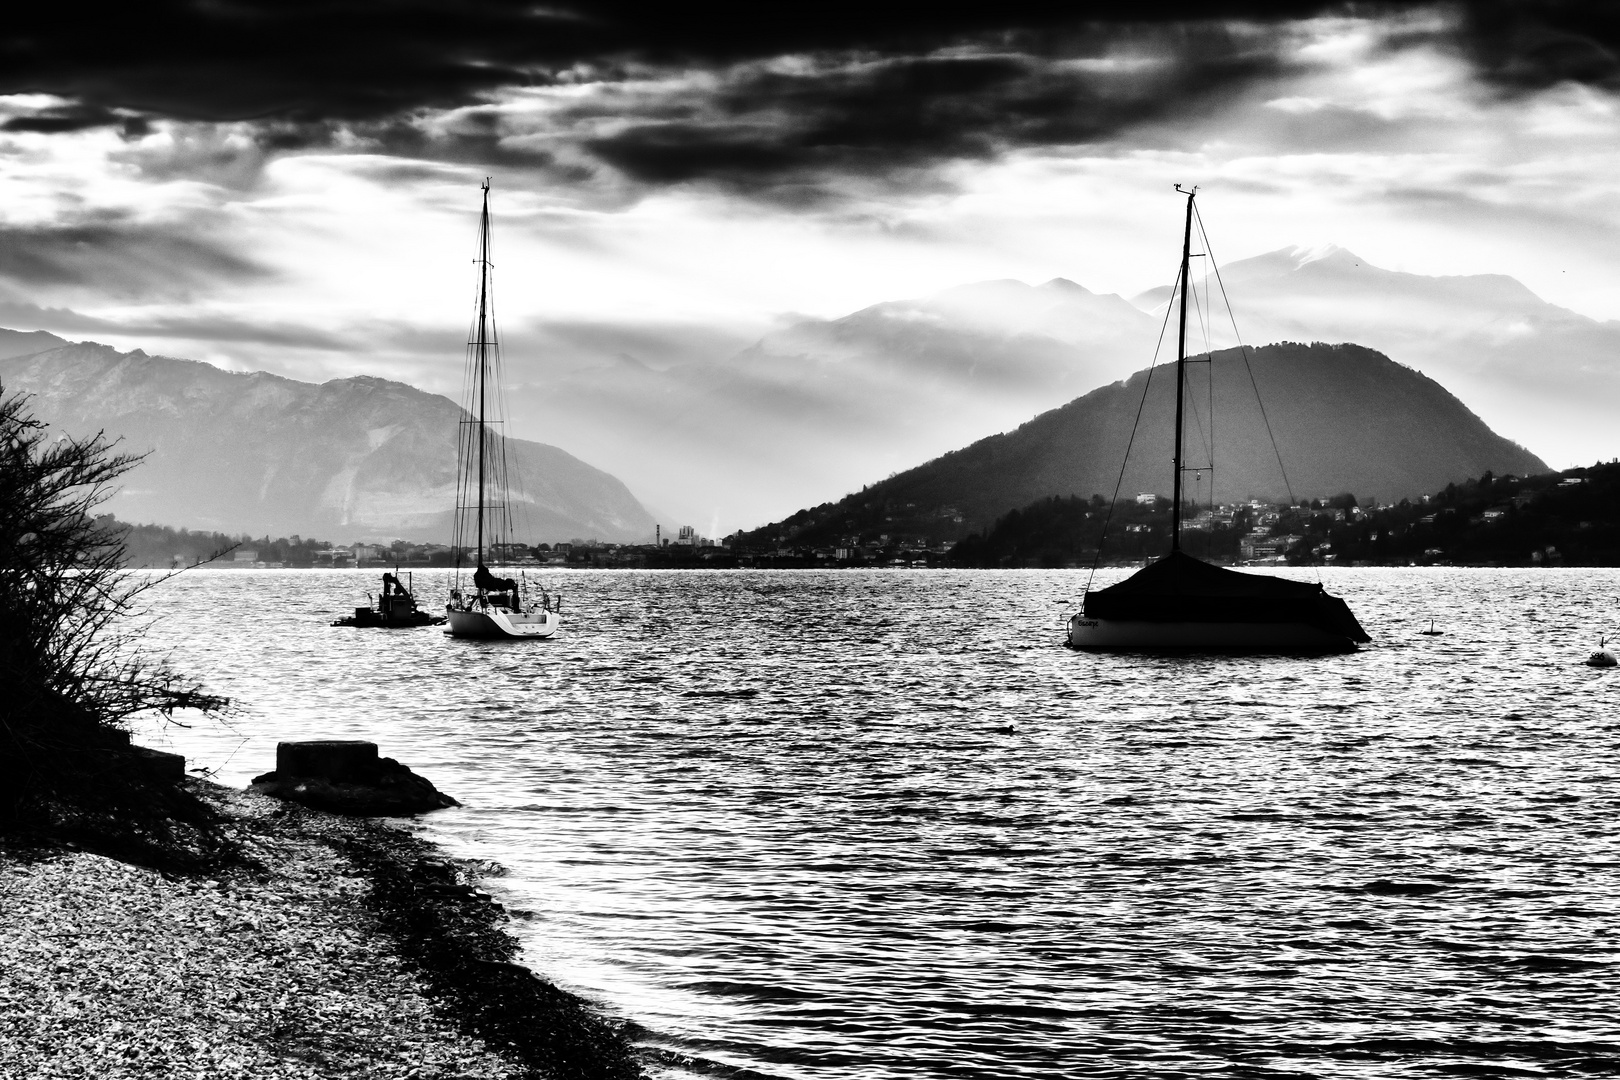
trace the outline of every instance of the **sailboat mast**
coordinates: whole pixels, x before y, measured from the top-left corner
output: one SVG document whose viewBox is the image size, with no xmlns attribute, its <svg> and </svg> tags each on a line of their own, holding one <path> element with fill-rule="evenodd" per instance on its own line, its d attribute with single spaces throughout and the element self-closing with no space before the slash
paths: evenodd
<svg viewBox="0 0 1620 1080">
<path fill-rule="evenodd" d="M 476 433 L 478 445 L 477 560 L 477 565 L 484 565 L 484 541 L 486 439 L 485 397 L 488 339 L 487 329 L 490 229 L 488 200 L 491 181 L 487 177 L 482 185 L 483 199 L 480 234 L 480 274 L 477 345 L 477 381 L 478 411 Z"/>
<path fill-rule="evenodd" d="M 1184 192 L 1187 196 L 1187 206 L 1183 253 L 1179 275 L 1181 288 L 1176 373 L 1176 404 L 1173 493 L 1172 552 L 1179 552 L 1182 508 L 1183 452 L 1183 406 L 1189 285 L 1190 245 L 1194 190 Z M 1183 191 L 1178 183 L 1176 191 Z"/>
</svg>

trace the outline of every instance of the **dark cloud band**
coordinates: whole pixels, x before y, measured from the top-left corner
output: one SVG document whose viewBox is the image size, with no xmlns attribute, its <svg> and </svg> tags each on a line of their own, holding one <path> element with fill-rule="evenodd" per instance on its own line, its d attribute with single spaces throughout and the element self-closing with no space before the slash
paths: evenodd
<svg viewBox="0 0 1620 1080">
<path fill-rule="evenodd" d="M 1567 81 L 1598 85 L 1610 90 L 1620 90 L 1620 6 L 1606 0 L 1493 0 L 1466 5 L 1461 43 L 1486 77 L 1505 87 L 1534 90 Z"/>
<path fill-rule="evenodd" d="M 743 184 L 784 171 L 822 168 L 838 172 L 874 172 L 944 159 L 986 158 L 1019 146 L 1082 144 L 1108 138 L 1122 127 L 1154 118 L 1172 109 L 1184 113 L 1215 106 L 1229 94 L 1283 67 L 1276 56 L 1218 28 L 1206 26 L 1169 44 L 1153 41 L 1159 59 L 1110 70 L 1069 66 L 1027 53 L 888 58 L 877 60 L 860 57 L 788 73 L 746 68 L 690 101 L 677 119 L 628 117 L 621 131 L 589 142 L 591 151 L 640 181 L 665 182 L 710 177 Z M 668 114 L 668 99 L 658 106 Z"/>
<path fill-rule="evenodd" d="M 949 5 L 843 0 L 794 5 L 568 0 L 550 6 L 492 0 L 236 0 L 230 3 L 158 0 L 144 4 L 26 5 L 0 23 L 0 93 L 45 93 L 65 102 L 6 120 L 7 131 L 52 133 L 115 125 L 136 137 L 154 120 L 247 124 L 265 153 L 327 145 L 356 132 L 393 155 L 551 167 L 551 150 L 507 139 L 499 115 L 480 119 L 475 108 L 514 88 L 580 81 L 620 83 L 647 72 L 710 72 L 709 91 L 676 86 L 665 99 L 628 102 L 610 131 L 581 127 L 570 134 L 584 154 L 646 184 L 708 179 L 742 185 L 817 169 L 875 172 L 943 159 L 983 157 L 1021 146 L 1095 142 L 1128 125 L 1206 106 L 1278 73 L 1286 63 L 1279 37 L 1236 33 L 1327 13 L 1375 17 L 1430 7 L 1443 15 L 1442 43 L 1471 58 L 1483 76 L 1511 93 L 1569 80 L 1620 89 L 1620 13 L 1584 0 L 1499 0 L 1443 5 L 1388 1 L 1350 6 L 1307 0 L 1223 0 L 1145 5 L 1136 0 Z M 1133 69 L 1074 64 L 1117 56 L 1123 47 L 1163 61 Z M 460 109 L 466 113 L 455 128 L 424 131 L 422 117 Z"/>
</svg>

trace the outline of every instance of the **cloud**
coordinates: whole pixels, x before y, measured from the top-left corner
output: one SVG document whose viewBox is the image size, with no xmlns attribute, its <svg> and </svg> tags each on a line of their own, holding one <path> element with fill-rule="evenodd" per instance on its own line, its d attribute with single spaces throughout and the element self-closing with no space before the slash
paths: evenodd
<svg viewBox="0 0 1620 1080">
<path fill-rule="evenodd" d="M 69 331 L 101 331 L 122 329 L 110 321 L 62 307 L 46 307 L 20 300 L 0 298 L 0 322 L 8 329 L 20 328 Z"/>
<path fill-rule="evenodd" d="M 1544 89 L 1568 81 L 1620 91 L 1620 11 L 1614 4 L 1587 0 L 1476 0 L 1465 5 L 1457 30 L 1460 47 L 1486 79 L 1503 88 L 1523 91 Z"/>
<path fill-rule="evenodd" d="M 173 119 L 216 121 L 263 119 L 299 122 L 376 119 L 474 102 L 493 88 L 546 83 L 584 64 L 604 69 L 629 58 L 666 66 L 710 66 L 783 55 L 857 50 L 886 55 L 927 53 L 938 47 L 1014 33 L 1037 33 L 1081 23 L 1204 18 L 1286 17 L 1320 10 L 1326 4 L 1259 0 L 1216 0 L 1201 6 L 1169 4 L 1148 8 L 1121 0 L 1088 3 L 1082 15 L 1046 2 L 1013 0 L 989 6 L 941 5 L 922 13 L 913 3 L 837 0 L 783 11 L 739 3 L 673 4 L 643 0 L 593 0 L 544 6 L 500 0 L 413 0 L 344 4 L 251 0 L 222 4 L 156 0 L 144 4 L 34 5 L 10 12 L 0 32 L 0 88 L 9 93 L 49 93 L 105 109 L 124 108 Z"/>
<path fill-rule="evenodd" d="M 525 83 L 534 77 L 528 66 L 556 53 L 557 31 L 575 20 L 529 6 L 480 0 L 422 0 L 418 2 L 338 4 L 249 0 L 228 4 L 201 4 L 180 0 L 156 0 L 138 5 L 114 3 L 67 7 L 44 5 L 9 13 L 0 37 L 1 83 L 10 93 L 49 93 L 97 107 L 130 109 L 156 117 L 200 121 L 268 120 L 294 123 L 376 119 L 420 108 L 462 103 L 495 86 Z"/>
<path fill-rule="evenodd" d="M 779 9 L 734 3 L 683 4 L 606 0 L 539 5 L 493 0 L 399 0 L 352 4 L 243 0 L 223 5 L 159 0 L 141 5 L 25 6 L 0 25 L 0 93 L 52 96 L 45 105 L 3 121 L 4 131 L 46 133 L 117 127 L 132 139 L 161 127 L 231 125 L 232 145 L 210 149 L 203 134 L 140 151 L 134 160 L 156 177 L 199 174 L 240 185 L 254 180 L 265 156 L 312 150 L 355 150 L 416 159 L 517 166 L 568 184 L 600 184 L 603 165 L 642 186 L 704 181 L 792 200 L 825 194 L 824 176 L 902 177 L 947 161 L 990 159 L 1020 148 L 1096 144 L 1138 124 L 1208 110 L 1253 86 L 1275 80 L 1300 62 L 1290 53 L 1288 27 L 1325 14 L 1396 23 L 1410 12 L 1428 13 L 1427 29 L 1408 34 L 1453 49 L 1496 86 L 1515 93 L 1573 80 L 1615 90 L 1620 17 L 1601 5 L 1565 0 L 1482 0 L 1464 5 L 1393 2 L 1361 8 L 1317 0 L 1222 0 L 1154 5 L 1108 0 L 1073 6 L 1017 0 L 990 5 L 938 5 L 844 0 Z M 506 107 L 525 94 L 546 102 L 535 112 Z"/>
<path fill-rule="evenodd" d="M 54 134 L 106 127 L 120 127 L 128 137 L 138 137 L 150 132 L 150 124 L 145 118 L 127 111 L 110 109 L 100 105 L 62 102 L 44 105 L 24 115 L 12 116 L 0 124 L 0 131 Z"/>
<path fill-rule="evenodd" d="M 1019 50 L 959 49 L 922 56 L 872 57 L 861 54 L 807 58 L 791 65 L 764 63 L 743 65 L 718 74 L 717 79 L 658 100 L 655 109 L 675 119 L 640 115 L 632 102 L 617 116 L 618 130 L 585 142 L 590 151 L 641 182 L 664 183 L 709 178 L 737 187 L 765 186 L 811 173 L 875 175 L 950 160 L 989 160 L 1010 149 L 1100 143 L 1128 126 L 1169 114 L 1205 113 L 1257 79 L 1279 76 L 1287 65 L 1277 38 L 1223 26 L 1204 25 L 1131 35 L 1083 35 L 1059 59 Z"/>
<path fill-rule="evenodd" d="M 95 333 L 123 338 L 162 338 L 199 341 L 261 344 L 300 349 L 337 350 L 354 348 L 353 343 L 337 335 L 294 324 L 257 322 L 226 315 L 202 314 L 112 319 L 91 315 L 65 307 L 46 307 L 18 299 L 0 298 L 0 322 L 9 328 L 21 327 L 67 332 Z"/>
<path fill-rule="evenodd" d="M 173 223 L 141 221 L 124 212 L 99 211 L 70 216 L 58 222 L 30 224 L 0 224 L 0 278 L 28 292 L 68 287 L 92 289 L 104 296 L 136 297 L 181 296 L 196 288 L 268 278 L 271 271 L 234 250 L 227 241 L 215 239 L 197 222 Z"/>
<path fill-rule="evenodd" d="M 532 319 L 507 335 L 509 341 L 521 340 L 528 352 L 569 368 L 585 366 L 612 367 L 627 363 L 633 367 L 662 369 L 727 360 L 751 344 L 764 330 L 763 325 L 727 326 L 664 321 L 616 322 L 593 320 Z"/>
</svg>

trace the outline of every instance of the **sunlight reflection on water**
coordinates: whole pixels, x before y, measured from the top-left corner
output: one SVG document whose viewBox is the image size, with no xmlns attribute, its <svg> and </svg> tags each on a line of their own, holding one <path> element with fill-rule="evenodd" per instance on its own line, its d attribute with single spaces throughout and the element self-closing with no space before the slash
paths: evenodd
<svg viewBox="0 0 1620 1080">
<path fill-rule="evenodd" d="M 1541 1073 L 1620 1070 L 1620 1035 L 1611 990 L 1620 920 L 1620 850 L 1613 838 L 1620 676 L 1580 666 L 1601 632 L 1620 631 L 1620 570 L 1343 569 L 1323 572 L 1376 640 L 1356 655 L 1306 659 L 1163 659 L 1075 654 L 1060 645 L 1084 572 L 551 572 L 568 601 L 559 639 L 513 645 L 452 641 L 436 629 L 380 631 L 328 627 L 376 586 L 375 572 L 219 571 L 189 573 L 157 590 L 153 643 L 243 705 L 232 732 L 207 724 L 154 736 L 236 785 L 271 767 L 280 738 L 369 737 L 467 805 L 426 818 L 425 831 L 459 853 L 500 861 L 508 873 L 491 885 L 526 916 L 515 923 L 535 969 L 642 1026 L 645 1044 L 778 1077 L 1299 1076 L 1437 1075 L 1502 1067 Z M 1377 879 L 1443 886 L 1429 897 L 1369 894 Z M 417 574 L 424 606 L 443 604 L 443 575 Z M 1420 637 L 1432 615 L 1445 636 Z"/>
</svg>

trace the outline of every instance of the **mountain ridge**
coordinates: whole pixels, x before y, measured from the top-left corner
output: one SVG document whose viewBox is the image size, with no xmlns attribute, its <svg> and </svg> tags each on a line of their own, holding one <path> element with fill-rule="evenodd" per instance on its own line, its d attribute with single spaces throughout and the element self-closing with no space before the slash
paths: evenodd
<svg viewBox="0 0 1620 1080">
<path fill-rule="evenodd" d="M 565 432 L 567 444 L 591 448 L 592 459 L 661 493 L 658 499 L 704 509 L 695 516 L 718 533 L 787 512 L 829 491 L 843 491 L 873 473 L 897 470 L 951 449 L 968 438 L 992 434 L 1140 365 L 1156 324 L 1121 296 L 1093 292 L 1061 278 L 1037 286 L 1006 280 L 965 284 L 930 296 L 877 302 L 836 318 L 801 318 L 721 358 L 664 366 L 638 355 L 639 366 L 618 363 L 568 369 L 527 384 L 512 399 L 515 407 Z"/>
<path fill-rule="evenodd" d="M 523 404 L 627 478 L 647 476 L 669 500 L 713 508 L 728 530 L 785 515 L 1016 425 L 1097 386 L 1125 378 L 1151 361 L 1162 320 L 1165 288 L 1127 299 L 1059 276 L 1035 285 L 998 277 L 904 299 L 884 300 L 834 318 L 799 318 L 725 357 L 691 361 L 638 374 L 601 368 L 571 373 L 528 392 Z M 1620 400 L 1620 323 L 1599 321 L 1556 307 L 1508 274 L 1427 275 L 1382 269 L 1351 248 L 1282 248 L 1220 267 L 1243 337 L 1264 342 L 1355 342 L 1436 379 L 1494 430 L 1560 465 L 1610 458 L 1617 452 L 1610 401 Z M 1216 348 L 1233 343 L 1224 317 L 1213 328 Z M 1213 274 L 1206 285 L 1219 298 Z"/>
<path fill-rule="evenodd" d="M 510 350 L 506 358 L 514 434 L 564 446 L 716 536 L 776 519 L 1017 425 L 1102 384 L 1126 378 L 1150 361 L 1162 320 L 1125 299 L 1060 277 L 1031 285 L 1009 278 L 974 282 L 907 299 L 885 300 L 836 318 L 806 317 L 750 339 L 711 333 L 707 352 L 677 333 L 666 350 L 654 333 L 596 334 L 575 327 L 549 335 L 550 350 Z M 1620 398 L 1620 322 L 1600 322 L 1545 302 L 1516 279 L 1501 274 L 1434 276 L 1382 270 L 1351 249 L 1281 248 L 1221 268 L 1241 329 L 1249 340 L 1356 342 L 1436 379 L 1492 428 L 1559 466 L 1609 458 L 1617 454 L 1612 402 Z"/>
<path fill-rule="evenodd" d="M 1499 273 L 1432 276 L 1382 268 L 1341 247 L 1324 257 L 1302 261 L 1298 249 L 1281 249 L 1225 266 L 1221 274 L 1245 336 L 1252 339 L 1352 341 L 1378 350 L 1437 379 L 1496 430 L 1561 464 L 1572 465 L 1615 456 L 1612 403 L 1620 398 L 1620 322 L 1598 320 L 1546 301 L 1516 278 Z M 1164 288 L 1137 296 L 1139 302 L 1163 305 Z"/>
<path fill-rule="evenodd" d="M 1412 498 L 1486 472 L 1527 474 L 1550 471 L 1540 457 L 1496 434 L 1440 383 L 1361 345 L 1282 342 L 1253 350 L 1222 350 L 1209 356 L 1210 398 L 1221 403 L 1214 444 L 1214 489 L 1188 493 L 1199 501 L 1229 502 L 1327 496 L 1344 491 L 1384 501 Z M 868 542 L 871 536 L 917 529 L 930 540 L 954 539 L 989 525 L 1003 514 L 1049 496 L 1100 495 L 1169 494 L 1174 381 L 1161 366 L 1137 372 L 1032 418 L 1009 432 L 989 436 L 847 496 L 745 534 L 754 543 L 789 534 L 816 542 Z M 1196 362 L 1188 399 L 1187 463 L 1190 469 L 1206 461 L 1198 448 L 1204 427 Z M 1251 367 L 1265 397 L 1265 408 L 1244 401 Z M 1274 463 L 1268 425 L 1287 464 L 1287 481 Z"/>
<path fill-rule="evenodd" d="M 32 353 L 6 355 L 18 338 L 0 336 L 0 386 L 32 395 L 31 407 L 41 420 L 78 435 L 103 430 L 132 452 L 149 454 L 106 508 L 122 518 L 233 532 L 321 535 L 335 539 L 448 540 L 454 499 L 456 434 L 463 412 L 450 400 L 389 379 L 361 374 L 312 384 L 267 372 L 231 372 L 201 361 L 120 351 L 94 342 L 66 344 Z M 620 481 L 553 446 L 512 438 L 506 448 L 524 491 L 515 497 L 524 539 L 548 541 L 590 537 L 606 540 L 638 540 L 652 533 L 653 519 Z"/>
<path fill-rule="evenodd" d="M 1234 262 L 1225 268 L 1225 275 L 1235 281 L 1279 274 L 1296 274 L 1308 279 L 1322 279 L 1356 270 L 1367 270 L 1367 276 L 1383 280 L 1385 292 L 1402 292 L 1416 284 L 1453 296 L 1466 296 L 1484 286 L 1490 300 L 1501 302 L 1543 304 L 1577 318 L 1586 318 L 1544 300 L 1515 277 L 1499 273 L 1426 275 L 1380 267 L 1343 247 L 1329 243 L 1318 248 L 1286 247 Z M 1172 287 L 1163 284 L 1131 298 L 1131 303 L 1146 311 L 1156 312 L 1169 296 Z"/>
</svg>

